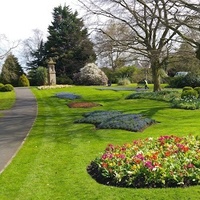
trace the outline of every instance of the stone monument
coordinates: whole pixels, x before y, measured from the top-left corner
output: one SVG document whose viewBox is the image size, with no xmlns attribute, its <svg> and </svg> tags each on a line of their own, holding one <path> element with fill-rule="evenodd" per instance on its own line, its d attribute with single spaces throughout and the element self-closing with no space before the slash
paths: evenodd
<svg viewBox="0 0 200 200">
<path fill-rule="evenodd" d="M 55 65 L 57 63 L 53 61 L 51 57 L 48 63 L 48 84 L 51 85 L 56 85 L 56 76 Z"/>
</svg>

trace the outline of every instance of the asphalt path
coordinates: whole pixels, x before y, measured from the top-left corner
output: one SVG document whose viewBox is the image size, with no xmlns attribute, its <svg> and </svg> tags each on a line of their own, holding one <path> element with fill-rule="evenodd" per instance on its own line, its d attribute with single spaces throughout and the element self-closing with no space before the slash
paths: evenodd
<svg viewBox="0 0 200 200">
<path fill-rule="evenodd" d="M 31 91 L 28 87 L 16 87 L 18 88 L 14 88 L 16 95 L 16 100 L 14 106 L 9 110 L 4 111 L 0 111 L 0 113 L 3 113 L 3 117 L 0 117 L 0 173 L 4 172 L 3 171 L 8 165 L 12 160 L 12 159 L 16 154 L 22 145 L 26 137 L 30 131 L 36 118 L 37 114 L 37 102 L 35 97 Z"/>
</svg>

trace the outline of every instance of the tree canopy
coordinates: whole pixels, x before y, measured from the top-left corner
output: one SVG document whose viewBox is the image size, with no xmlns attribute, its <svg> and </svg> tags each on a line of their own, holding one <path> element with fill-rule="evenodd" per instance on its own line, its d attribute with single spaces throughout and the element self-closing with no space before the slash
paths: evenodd
<svg viewBox="0 0 200 200">
<path fill-rule="evenodd" d="M 73 78 L 73 74 L 79 71 L 79 69 L 83 67 L 87 62 L 91 62 L 95 60 L 96 56 L 93 50 L 93 43 L 89 40 L 89 36 L 87 30 L 84 26 L 83 20 L 78 17 L 78 12 L 72 12 L 69 7 L 65 6 L 59 6 L 54 8 L 53 13 L 53 19 L 52 23 L 48 28 L 49 35 L 46 42 L 45 47 L 46 53 L 48 58 L 52 57 L 56 62 L 56 70 L 57 76 L 67 75 L 68 77 Z"/>
<path fill-rule="evenodd" d="M 3 84 L 12 84 L 14 86 L 18 86 L 18 82 L 19 78 L 23 73 L 23 70 L 19 63 L 17 58 L 12 54 L 10 53 L 6 58 L 6 59 L 3 65 L 1 73 L 0 80 Z"/>
<path fill-rule="evenodd" d="M 187 6 L 184 1 L 166 0 L 148 0 L 144 1 L 140 0 L 96 0 L 95 2 L 91 0 L 78 0 L 90 14 L 96 19 L 97 29 L 101 29 L 110 23 L 111 20 L 125 27 L 126 31 L 122 32 L 124 40 L 111 37 L 118 45 L 128 47 L 140 59 L 144 59 L 151 64 L 152 74 L 152 78 L 154 85 L 154 91 L 158 91 L 161 90 L 160 81 L 160 74 L 169 56 L 169 52 L 173 50 L 178 45 L 181 37 L 196 46 L 198 43 L 191 35 L 191 29 L 195 34 L 199 29 L 199 14 L 196 10 L 189 7 L 192 1 L 187 1 Z M 197 4 L 194 4 L 195 8 Z"/>
</svg>

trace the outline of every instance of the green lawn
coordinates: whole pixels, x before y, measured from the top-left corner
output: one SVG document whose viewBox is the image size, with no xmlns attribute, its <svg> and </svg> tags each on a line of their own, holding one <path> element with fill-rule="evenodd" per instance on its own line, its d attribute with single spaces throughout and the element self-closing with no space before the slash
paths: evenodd
<svg viewBox="0 0 200 200">
<path fill-rule="evenodd" d="M 86 169 L 89 163 L 102 152 L 109 143 L 118 144 L 126 143 L 138 138 L 155 137 L 162 135 L 170 135 L 172 134 L 180 136 L 191 134 L 198 135 L 200 127 L 199 122 L 200 114 L 200 110 L 189 110 L 171 109 L 169 103 L 160 101 L 146 100 L 125 100 L 124 98 L 134 91 L 124 91 L 96 90 L 97 87 L 76 87 L 48 90 L 42 90 L 32 89 L 37 98 L 38 104 L 38 117 L 25 143 L 17 155 L 12 162 L 0 176 L 0 200 L 52 200 L 56 199 L 63 200 L 120 200 L 126 199 L 143 200 L 195 200 L 199 199 L 200 193 L 200 186 L 186 188 L 144 189 L 120 188 L 107 186 L 96 183 L 87 173 Z M 81 118 L 83 113 L 89 112 L 95 110 L 117 110 L 129 113 L 142 113 L 159 122 L 140 133 L 136 133 L 122 130 L 95 130 L 94 126 L 90 124 L 73 124 L 75 120 Z M 102 107 L 90 108 L 68 108 L 66 104 L 69 100 L 58 99 L 54 95 L 60 92 L 72 92 L 82 96 L 82 101 L 90 101 L 102 104 Z M 80 99 L 75 101 L 81 101 Z"/>
<path fill-rule="evenodd" d="M 0 92 L 0 110 L 5 110 L 10 108 L 14 105 L 15 99 L 15 92 L 13 91 L 9 92 Z M 0 118 L 2 116 L 1 112 L 0 114 Z"/>
</svg>

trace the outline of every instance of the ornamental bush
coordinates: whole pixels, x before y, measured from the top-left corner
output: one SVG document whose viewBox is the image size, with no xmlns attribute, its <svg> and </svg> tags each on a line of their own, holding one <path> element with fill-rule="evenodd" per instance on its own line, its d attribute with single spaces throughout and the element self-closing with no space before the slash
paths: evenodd
<svg viewBox="0 0 200 200">
<path fill-rule="evenodd" d="M 188 98 L 193 97 L 197 98 L 198 96 L 198 92 L 196 90 L 192 89 L 188 90 L 183 90 L 181 96 L 181 98 L 187 98 L 190 97 Z"/>
<path fill-rule="evenodd" d="M 14 90 L 14 87 L 10 84 L 5 84 L 3 88 L 2 87 L 2 91 L 7 92 Z"/>
<path fill-rule="evenodd" d="M 30 86 L 29 80 L 28 79 L 26 75 L 24 74 L 19 77 L 19 81 L 18 86 L 22 87 L 26 87 Z"/>
<path fill-rule="evenodd" d="M 157 187 L 161 188 L 170 187 L 183 187 L 193 185 L 200 185 L 200 137 L 191 136 L 179 137 L 171 135 L 172 136 L 161 136 L 155 139 L 151 138 L 135 140 L 131 143 L 128 143 L 121 146 L 109 144 L 101 155 L 91 162 L 87 169 L 90 175 L 99 182 L 108 185 L 123 187 L 144 188 Z"/>
<path fill-rule="evenodd" d="M 108 83 L 108 79 L 104 72 L 100 69 L 93 63 L 89 63 L 84 67 L 80 69 L 80 72 L 75 74 L 73 80 L 75 84 L 84 85 L 106 85 Z"/>
</svg>

